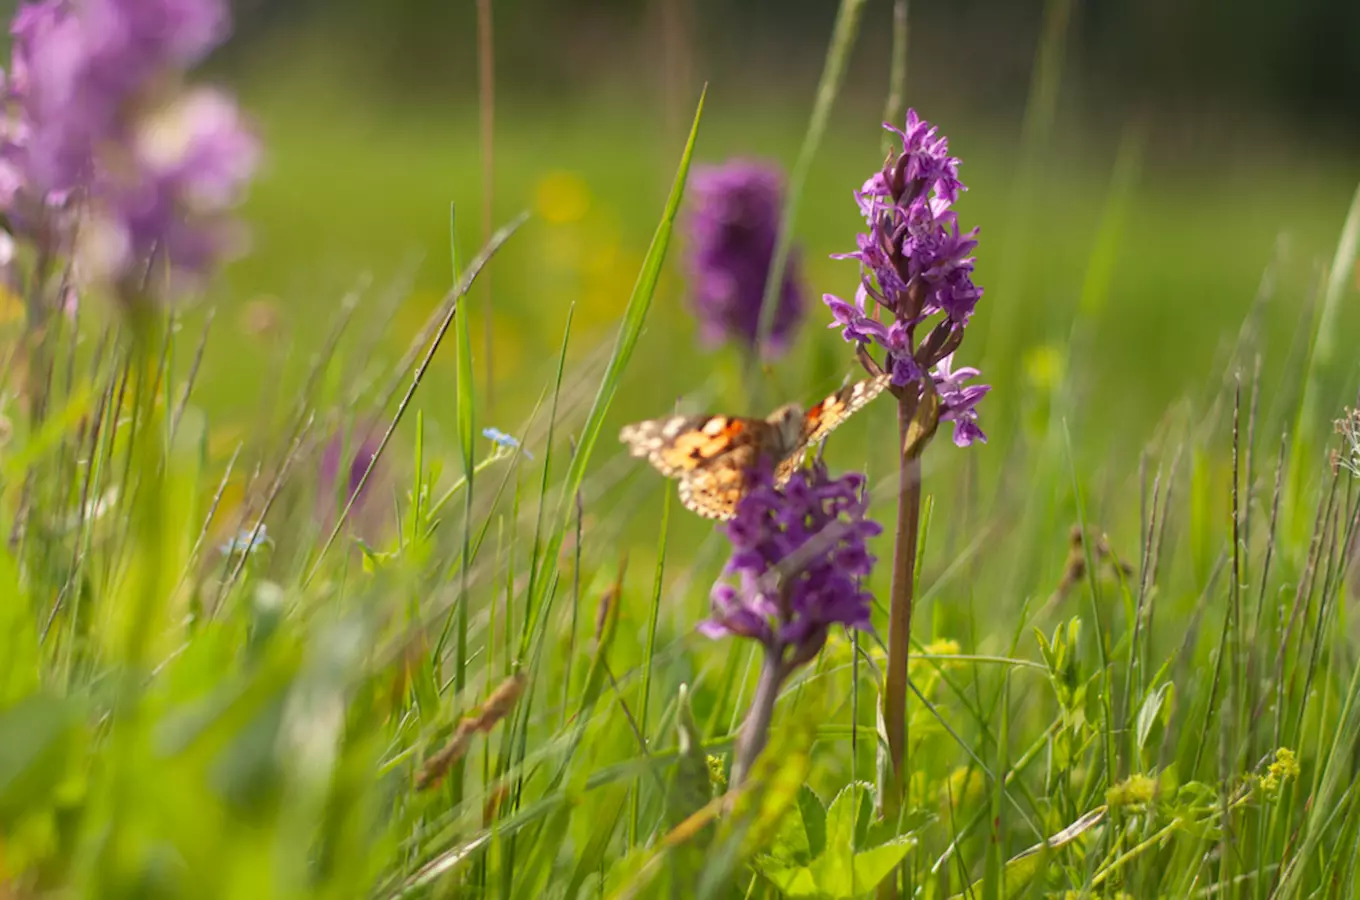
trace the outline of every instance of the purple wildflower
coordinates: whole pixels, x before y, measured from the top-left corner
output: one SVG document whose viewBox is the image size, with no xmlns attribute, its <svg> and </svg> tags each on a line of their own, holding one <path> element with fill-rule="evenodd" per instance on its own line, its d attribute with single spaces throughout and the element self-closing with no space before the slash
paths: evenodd
<svg viewBox="0 0 1360 900">
<path fill-rule="evenodd" d="M 936 389 L 939 393 L 943 411 L 940 417 L 942 421 L 950 421 L 954 423 L 953 441 L 958 447 L 967 447 L 976 440 L 986 443 L 986 437 L 977 423 L 976 405 L 990 389 L 989 385 L 963 386 L 964 382 L 980 374 L 977 369 L 969 367 L 952 370 L 952 353 L 939 361 L 932 374 Z"/>
<path fill-rule="evenodd" d="M 783 179 L 778 169 L 770 164 L 748 160 L 733 160 L 723 165 L 698 168 L 690 178 L 691 212 L 689 217 L 691 290 L 691 305 L 698 321 L 702 340 L 712 345 L 731 339 L 752 349 L 758 337 L 761 303 L 775 247 L 782 201 Z M 797 259 L 790 256 L 770 325 L 769 349 L 776 353 L 787 347 L 803 315 L 804 299 Z"/>
<path fill-rule="evenodd" d="M 983 292 L 972 280 L 978 230 L 962 232 L 952 206 L 965 187 L 958 177 L 959 159 L 949 156 L 947 139 L 911 110 L 904 129 L 884 125 L 902 138 L 902 151 L 890 154 L 882 170 L 868 179 L 854 197 L 870 229 L 857 236 L 857 251 L 835 257 L 859 260 L 863 271 L 853 305 L 829 293 L 823 298 L 835 319 L 830 327 L 841 329 L 846 341 L 883 347 L 895 387 L 925 390 L 924 374 L 932 371 L 944 405 L 943 419 L 955 422 L 955 443 L 964 446 L 985 438 L 978 427 L 975 406 L 989 388 L 983 384 L 962 389 L 961 381 L 979 374 L 976 369 L 961 369 L 951 376 L 949 365 Z M 923 325 L 929 326 L 924 338 L 918 340 L 916 331 Z"/>
<path fill-rule="evenodd" d="M 127 293 L 138 290 L 147 272 L 168 272 L 177 280 L 201 278 L 232 248 L 230 212 L 258 162 L 258 147 L 230 98 L 214 90 L 182 90 L 182 75 L 225 38 L 229 21 L 223 0 L 43 0 L 21 6 L 12 24 L 13 58 L 5 89 L 5 117 L 0 136 L 0 207 L 14 227 L 48 253 L 78 251 L 81 275 L 117 284 Z M 78 236 L 80 247 L 70 247 L 73 234 Z"/>
<path fill-rule="evenodd" d="M 340 476 L 343 456 L 347 451 L 351 454 L 345 473 L 345 491 L 341 506 L 354 497 L 356 507 L 361 504 L 371 489 L 373 477 L 364 483 L 364 476 L 377 450 L 378 442 L 376 433 L 363 439 L 357 447 L 349 445 L 343 434 L 337 434 L 326 444 L 320 464 L 320 482 L 323 492 L 321 496 L 327 504 L 333 503 L 340 495 L 340 488 L 336 481 Z"/>
<path fill-rule="evenodd" d="M 725 572 L 737 576 L 738 584 L 718 583 L 711 592 L 712 615 L 699 629 L 711 638 L 731 634 L 760 640 L 785 674 L 815 656 L 824 644 L 830 626 L 837 624 L 863 629 L 869 627 L 871 597 L 858 582 L 869 574 L 876 559 L 867 551 L 866 540 L 882 531 L 876 522 L 866 519 L 867 500 L 863 496 L 863 475 L 853 474 L 832 480 L 821 466 L 798 470 L 784 487 L 776 488 L 768 469 L 753 473 L 753 483 L 726 529 L 733 551 Z"/>
</svg>

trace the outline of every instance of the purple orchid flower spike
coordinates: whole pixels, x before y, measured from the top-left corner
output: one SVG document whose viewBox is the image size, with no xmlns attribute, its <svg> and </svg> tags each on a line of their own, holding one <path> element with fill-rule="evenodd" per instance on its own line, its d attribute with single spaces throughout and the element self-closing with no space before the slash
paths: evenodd
<svg viewBox="0 0 1360 900">
<path fill-rule="evenodd" d="M 751 485 L 725 530 L 733 551 L 724 573 L 737 582 L 719 581 L 711 593 L 711 615 L 698 629 L 710 637 L 736 636 L 753 639 L 764 645 L 765 659 L 760 682 L 739 746 L 733 783 L 739 782 L 763 746 L 778 688 L 797 667 L 816 658 L 834 625 L 868 630 L 872 597 L 860 584 L 872 571 L 876 558 L 868 551 L 867 540 L 881 533 L 880 525 L 868 519 L 863 476 L 854 473 L 832 480 L 820 463 L 809 469 L 800 469 L 780 488 L 768 466 L 750 472 Z"/>
<path fill-rule="evenodd" d="M 783 202 L 783 176 L 776 166 L 760 161 L 737 159 L 718 166 L 696 167 L 690 179 L 689 243 L 690 301 L 703 341 L 711 345 L 731 341 L 753 350 L 758 334 L 762 298 L 777 239 L 780 212 Z M 775 354 L 788 347 L 804 314 L 805 298 L 797 258 L 789 259 L 773 315 L 767 350 Z"/>
<path fill-rule="evenodd" d="M 918 398 L 925 389 L 925 372 L 933 372 L 957 347 L 983 293 L 972 279 L 978 230 L 962 231 L 952 206 L 966 188 L 958 176 L 959 159 L 949 155 L 947 139 L 912 110 L 903 128 L 884 126 L 901 138 L 902 150 L 890 155 L 883 169 L 868 178 L 854 196 L 870 230 L 857 236 L 857 250 L 834 257 L 859 261 L 862 273 L 853 304 L 829 293 L 823 298 L 846 341 L 884 350 L 883 368 L 892 373 L 894 386 L 903 391 L 915 384 Z M 976 403 L 986 392 L 986 386 L 967 387 L 965 400 L 940 388 L 945 405 L 941 418 L 955 423 L 955 443 L 962 447 L 985 439 L 977 423 Z M 924 335 L 916 333 L 928 324 L 931 328 Z"/>
<path fill-rule="evenodd" d="M 133 294 L 166 297 L 196 285 L 241 244 L 240 232 L 231 215 L 258 163 L 259 145 L 230 97 L 214 89 L 182 89 L 183 74 L 223 41 L 230 25 L 224 0 L 41 0 L 21 6 L 12 23 L 13 51 L 3 90 L 4 111 L 0 116 L 0 208 L 13 229 L 48 255 L 74 255 L 81 280 L 113 285 L 126 300 Z"/>
</svg>

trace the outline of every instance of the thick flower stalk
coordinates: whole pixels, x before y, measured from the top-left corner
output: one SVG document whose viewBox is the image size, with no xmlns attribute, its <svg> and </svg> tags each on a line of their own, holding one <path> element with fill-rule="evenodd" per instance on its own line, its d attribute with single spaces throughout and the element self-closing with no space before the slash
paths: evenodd
<svg viewBox="0 0 1360 900">
<path fill-rule="evenodd" d="M 920 456 L 941 422 L 952 423 L 954 443 L 962 448 L 987 439 L 979 424 L 977 406 L 990 387 L 967 383 L 979 375 L 978 369 L 953 364 L 982 291 L 972 280 L 977 230 L 962 231 L 952 206 L 965 188 L 958 176 L 959 160 L 949 155 L 947 139 L 909 110 L 904 130 L 884 125 L 901 138 L 901 149 L 890 152 L 882 169 L 867 180 L 855 196 L 869 230 L 857 236 L 857 250 L 837 257 L 859 260 L 862 276 L 852 302 L 829 294 L 823 298 L 846 341 L 854 342 L 863 365 L 873 373 L 890 372 L 898 407 L 900 452 L 898 520 L 895 541 L 883 718 L 891 764 L 886 770 L 893 782 L 880 786 L 885 813 L 895 812 L 905 797 L 907 669 L 921 499 Z"/>
<path fill-rule="evenodd" d="M 728 340 L 754 352 L 760 326 L 762 299 L 776 244 L 783 191 L 783 177 L 776 166 L 753 160 L 734 160 L 719 166 L 697 167 L 690 178 L 689 248 L 690 302 L 704 342 L 713 346 Z M 804 314 L 804 295 L 797 259 L 789 260 L 771 320 L 766 351 L 777 353 L 788 347 Z"/>
<path fill-rule="evenodd" d="M 185 87 L 183 76 L 225 38 L 228 28 L 227 5 L 218 0 L 42 0 L 21 6 L 12 23 L 13 57 L 4 86 L 4 118 L 0 138 L 0 208 L 13 232 L 33 245 L 40 265 L 49 266 L 62 257 L 72 258 L 81 281 L 112 285 L 120 299 L 165 298 L 202 280 L 239 242 L 231 214 L 257 164 L 258 146 L 229 95 L 211 89 Z"/>
<path fill-rule="evenodd" d="M 821 464 L 795 473 L 782 488 L 776 488 L 769 467 L 753 470 L 749 489 L 725 530 L 733 551 L 724 573 L 732 580 L 719 582 L 711 592 L 712 616 L 699 625 L 701 632 L 712 637 L 732 635 L 758 640 L 764 650 L 764 660 L 757 690 L 737 747 L 733 783 L 738 785 L 765 744 L 775 701 L 782 684 L 795 669 L 813 659 L 822 648 L 833 625 L 864 629 L 869 628 L 871 596 L 859 586 L 876 562 L 865 542 L 882 531 L 877 523 L 867 519 L 862 475 L 852 474 L 831 480 Z"/>
</svg>

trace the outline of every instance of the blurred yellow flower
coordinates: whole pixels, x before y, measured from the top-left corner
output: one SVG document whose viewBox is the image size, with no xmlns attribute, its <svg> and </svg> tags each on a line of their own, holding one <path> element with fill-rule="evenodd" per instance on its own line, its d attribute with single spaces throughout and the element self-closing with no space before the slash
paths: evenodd
<svg viewBox="0 0 1360 900">
<path fill-rule="evenodd" d="M 577 173 L 561 170 L 555 170 L 540 178 L 535 190 L 535 210 L 540 217 L 552 224 L 564 224 L 581 220 L 589 209 L 590 197 L 586 183 Z"/>
<path fill-rule="evenodd" d="M 937 638 L 922 647 L 922 655 L 912 654 L 908 663 L 910 676 L 925 693 L 935 685 L 940 670 L 952 668 L 958 665 L 957 661 L 925 658 L 922 657 L 954 656 L 961 652 L 961 647 L 956 640 L 945 638 Z"/>
<path fill-rule="evenodd" d="M 22 299 L 7 286 L 0 285 L 0 326 L 22 321 L 25 315 L 25 307 Z"/>
<path fill-rule="evenodd" d="M 1024 356 L 1023 365 L 1026 377 L 1032 387 L 1044 390 L 1050 390 L 1060 383 L 1065 373 L 1066 358 L 1061 348 L 1053 344 L 1043 344 L 1029 349 Z"/>
<path fill-rule="evenodd" d="M 944 656 L 957 655 L 961 653 L 961 648 L 959 643 L 955 640 L 947 638 L 938 638 L 923 646 L 923 653 L 929 655 Z"/>
</svg>

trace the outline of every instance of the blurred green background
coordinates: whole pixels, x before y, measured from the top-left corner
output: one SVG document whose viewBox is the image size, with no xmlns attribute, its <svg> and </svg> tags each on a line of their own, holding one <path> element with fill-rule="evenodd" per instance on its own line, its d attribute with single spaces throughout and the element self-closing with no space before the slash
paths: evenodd
<svg viewBox="0 0 1360 900">
<path fill-rule="evenodd" d="M 987 291 L 960 355 L 996 385 L 982 412 L 991 443 L 970 453 L 999 479 L 1027 419 L 1070 368 L 1074 402 L 1064 413 L 1076 452 L 1124 479 L 1178 398 L 1214 391 L 1249 308 L 1261 302 L 1264 411 L 1281 407 L 1291 388 L 1290 350 L 1306 337 L 1356 182 L 1360 92 L 1357 5 L 1333 0 L 1244 8 L 1219 2 L 912 3 L 905 100 L 949 136 L 970 190 L 958 206 L 964 226 L 981 226 L 976 279 Z M 449 284 L 448 206 L 456 204 L 460 250 L 467 259 L 485 236 L 475 3 L 355 2 L 239 3 L 236 39 L 209 64 L 207 75 L 237 87 L 265 137 L 268 159 L 244 213 L 253 231 L 252 253 L 231 268 L 211 299 L 220 312 L 197 397 L 215 420 L 223 454 L 241 428 L 254 427 L 262 396 L 278 404 L 301 382 L 346 293 L 366 282 L 357 343 L 382 321 L 386 294 L 400 300 L 376 355 L 341 365 L 387 364 L 399 357 Z M 697 155 L 700 163 L 751 154 L 791 164 L 801 142 L 835 11 L 834 2 L 492 2 L 494 62 L 493 222 L 530 209 L 534 217 L 500 254 L 472 298 L 479 376 L 486 371 L 483 313 L 492 309 L 492 402 L 484 423 L 516 431 L 551 376 L 569 306 L 576 306 L 568 380 L 592 391 L 596 372 L 587 364 L 610 339 L 660 211 L 701 86 L 709 89 Z M 748 413 L 777 399 L 813 400 L 855 368 L 815 297 L 854 292 L 855 266 L 827 256 L 851 248 L 860 223 L 851 193 L 880 163 L 893 4 L 871 0 L 825 142 L 813 166 L 796 231 L 812 302 L 799 344 L 761 373 L 760 391 L 742 382 L 736 353 L 699 351 L 685 304 L 682 231 L 615 416 L 616 423 L 668 411 L 679 397 Z M 1321 404 L 1327 417 L 1352 395 L 1357 318 L 1344 303 Z M 446 346 L 419 401 L 432 429 L 452 429 L 453 352 Z M 843 465 L 864 464 L 854 428 L 843 449 Z M 937 452 L 940 466 L 964 465 L 969 455 Z M 1081 346 L 1068 353 L 1078 321 Z"/>
</svg>

